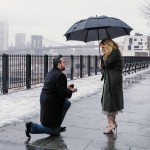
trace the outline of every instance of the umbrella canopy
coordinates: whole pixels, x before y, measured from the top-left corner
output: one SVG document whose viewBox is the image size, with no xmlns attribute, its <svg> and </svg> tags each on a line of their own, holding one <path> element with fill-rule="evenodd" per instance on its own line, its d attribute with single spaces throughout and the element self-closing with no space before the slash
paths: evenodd
<svg viewBox="0 0 150 150">
<path fill-rule="evenodd" d="M 131 30 L 133 30 L 131 27 L 121 20 L 116 18 L 104 16 L 100 16 L 98 17 L 90 17 L 86 19 L 82 20 L 79 21 L 72 25 L 68 31 L 65 34 L 67 40 L 74 40 L 86 42 L 94 41 L 98 40 L 98 41 L 103 39 L 106 38 L 111 38 L 111 39 L 122 36 L 126 35 L 130 35 Z"/>
</svg>

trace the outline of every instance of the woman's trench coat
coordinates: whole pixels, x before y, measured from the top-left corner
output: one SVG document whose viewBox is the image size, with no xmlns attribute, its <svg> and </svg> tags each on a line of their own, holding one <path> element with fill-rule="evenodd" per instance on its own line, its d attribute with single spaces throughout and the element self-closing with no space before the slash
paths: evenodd
<svg viewBox="0 0 150 150">
<path fill-rule="evenodd" d="M 65 99 L 67 98 L 71 98 L 72 94 L 72 91 L 68 89 L 67 88 L 67 80 L 66 76 L 61 70 L 57 68 L 53 68 L 50 72 L 48 72 L 45 78 L 44 84 L 40 97 L 40 118 L 41 124 L 47 127 L 51 128 L 55 128 L 60 127 L 62 120 L 62 116 L 64 104 Z"/>
<path fill-rule="evenodd" d="M 109 57 L 105 62 L 102 56 L 101 62 L 102 74 L 102 80 L 104 79 L 103 91 L 101 101 L 102 107 L 102 111 L 106 113 L 111 114 L 116 113 L 124 108 L 123 96 L 122 81 L 122 73 L 123 65 L 121 55 L 119 50 L 112 50 L 112 51 Z"/>
</svg>

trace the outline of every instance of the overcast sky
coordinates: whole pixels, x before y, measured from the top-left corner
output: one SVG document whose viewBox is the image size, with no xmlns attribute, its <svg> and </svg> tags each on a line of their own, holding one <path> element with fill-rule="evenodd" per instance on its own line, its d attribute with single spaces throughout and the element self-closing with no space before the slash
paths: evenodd
<svg viewBox="0 0 150 150">
<path fill-rule="evenodd" d="M 71 42 L 66 42 L 66 38 L 62 35 L 69 29 L 71 25 L 80 20 L 85 19 L 92 16 L 99 16 L 104 15 L 114 17 L 121 19 L 134 29 L 131 33 L 133 36 L 135 32 L 139 32 L 145 34 L 150 33 L 150 27 L 148 28 L 146 20 L 144 20 L 140 14 L 139 7 L 145 0 L 0 0 L 0 21 L 7 21 L 9 25 L 9 42 L 14 41 L 15 33 L 26 33 L 27 39 L 28 41 L 30 36 L 34 34 L 41 35 L 50 40 L 55 41 L 62 43 L 73 43 Z"/>
</svg>

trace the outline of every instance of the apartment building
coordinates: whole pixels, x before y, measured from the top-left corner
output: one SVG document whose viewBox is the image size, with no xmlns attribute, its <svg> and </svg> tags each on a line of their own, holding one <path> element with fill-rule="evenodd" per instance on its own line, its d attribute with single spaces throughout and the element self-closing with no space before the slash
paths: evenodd
<svg viewBox="0 0 150 150">
<path fill-rule="evenodd" d="M 150 55 L 150 37 L 148 36 L 144 36 L 141 34 L 137 33 L 133 36 L 125 36 L 123 44 L 123 55 L 126 56 L 150 56 L 149 53 Z"/>
</svg>

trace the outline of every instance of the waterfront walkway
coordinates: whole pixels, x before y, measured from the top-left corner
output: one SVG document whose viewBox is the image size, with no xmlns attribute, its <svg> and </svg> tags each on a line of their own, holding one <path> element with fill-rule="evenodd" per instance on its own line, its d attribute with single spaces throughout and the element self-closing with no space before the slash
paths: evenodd
<svg viewBox="0 0 150 150">
<path fill-rule="evenodd" d="M 107 126 L 106 117 L 101 112 L 101 107 L 100 100 L 102 89 L 97 93 L 93 95 L 86 97 L 80 99 L 74 102 L 68 112 L 64 121 L 63 126 L 67 126 L 67 131 L 62 133 L 60 137 L 54 138 L 49 136 L 45 134 L 41 135 L 30 135 L 32 136 L 30 141 L 28 141 L 24 133 L 25 127 L 24 122 L 16 123 L 0 128 L 0 150 L 137 150 L 150 149 L 150 71 L 147 75 L 147 73 L 142 74 L 139 78 L 137 78 L 129 85 L 129 81 L 125 82 L 124 91 L 124 99 L 125 107 L 124 112 L 117 116 L 118 128 L 118 134 L 104 135 L 102 130 Z M 36 116 L 25 121 L 32 121 L 39 122 L 39 116 Z"/>
</svg>

